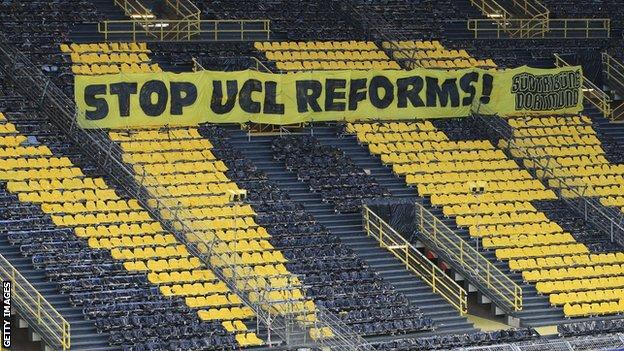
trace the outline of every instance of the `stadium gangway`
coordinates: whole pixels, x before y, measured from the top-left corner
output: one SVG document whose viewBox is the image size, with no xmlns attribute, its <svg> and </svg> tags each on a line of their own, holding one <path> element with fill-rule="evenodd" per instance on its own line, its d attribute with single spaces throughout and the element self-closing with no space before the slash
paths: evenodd
<svg viewBox="0 0 624 351">
<path fill-rule="evenodd" d="M 523 309 L 523 289 L 461 237 L 419 203 L 415 201 L 415 218 L 418 230 L 417 238 L 439 255 L 469 282 L 492 301 L 498 308 L 510 315 Z"/>
<path fill-rule="evenodd" d="M 578 39 L 601 38 L 610 38 L 610 19 L 579 18 L 563 19 L 543 19 L 539 18 L 519 19 L 507 19 L 504 23 L 496 23 L 489 19 L 469 19 L 467 22 L 467 29 L 472 32 L 475 39 Z"/>
<path fill-rule="evenodd" d="M 70 349 L 71 343 L 71 336 L 70 325 L 67 321 L 19 272 L 5 257 L 0 254 L 0 279 L 3 283 L 3 302 L 5 298 L 4 293 L 4 282 L 10 282 L 11 295 L 10 293 L 11 304 L 19 313 L 20 317 L 27 321 L 29 326 L 38 334 L 47 345 L 55 349 L 66 351 Z"/>
<path fill-rule="evenodd" d="M 552 157 L 545 155 L 541 162 L 534 162 L 536 177 L 555 181 L 558 187 L 548 187 L 555 192 L 559 198 L 565 202 L 588 222 L 600 229 L 612 241 L 616 241 L 624 246 L 624 214 L 618 209 L 606 207 L 596 198 L 586 194 L 587 188 L 571 186 L 553 172 L 553 169 L 561 165 Z M 525 160 L 533 159 L 528 149 L 515 143 L 513 136 L 513 131 L 505 120 L 491 112 L 485 106 L 481 105 L 473 113 L 473 117 L 487 130 L 494 133 L 496 137 L 506 142 L 505 146 Z"/>
<path fill-rule="evenodd" d="M 608 82 L 610 87 L 614 89 L 620 96 L 624 96 L 624 64 L 623 64 L 615 58 L 606 52 L 602 52 L 602 64 L 604 76 Z M 611 118 L 612 121 L 622 121 L 624 118 L 624 102 L 620 102 L 617 106 L 612 107 Z"/>
<path fill-rule="evenodd" d="M 542 35 L 549 30 L 549 21 L 550 13 L 548 9 L 537 0 L 509 0 L 503 4 L 512 6 L 508 9 L 495 0 L 471 0 L 471 4 L 478 9 L 488 19 L 468 20 L 468 29 L 473 30 L 477 28 L 478 24 L 483 23 L 478 27 L 488 26 L 485 30 L 479 31 L 479 33 L 492 30 L 500 37 L 501 33 L 506 33 L 503 37 L 520 38 L 525 38 L 537 35 Z M 475 38 L 477 38 L 477 33 L 475 30 Z"/>
<path fill-rule="evenodd" d="M 307 327 L 298 322 L 297 315 L 289 313 L 278 315 L 270 313 L 281 309 L 273 307 L 273 301 L 262 299 L 267 294 L 259 294 L 256 301 L 250 301 L 248 291 L 254 291 L 254 287 L 239 287 L 240 281 L 229 279 L 223 274 L 223 266 L 213 264 L 212 248 L 219 239 L 213 234 L 211 239 L 193 243 L 187 237 L 195 231 L 178 216 L 178 208 L 168 207 L 162 199 L 151 196 L 148 188 L 138 181 L 131 168 L 122 162 L 122 149 L 110 139 L 106 131 L 99 129 L 84 130 L 77 125 L 75 103 L 71 100 L 19 50 L 7 44 L 0 44 L 0 68 L 8 78 L 12 80 L 23 95 L 45 107 L 39 110 L 45 116 L 78 145 L 82 147 L 92 159 L 95 165 L 110 176 L 117 185 L 139 201 L 152 216 L 156 218 L 182 242 L 186 245 L 190 253 L 200 258 L 206 266 L 212 269 L 216 276 L 224 282 L 232 292 L 236 293 L 244 303 L 254 311 L 259 319 L 267 328 L 290 346 L 297 347 L 333 347 L 334 349 L 363 351 L 374 350 L 374 347 L 330 312 L 317 305 L 315 311 L 317 317 L 312 327 L 317 328 L 330 328 L 334 337 L 310 340 Z"/>
<path fill-rule="evenodd" d="M 611 97 L 596 85 L 584 76 L 583 77 L 583 83 L 582 88 L 584 99 L 584 101 L 592 105 L 600 110 L 606 118 L 613 120 L 613 112 L 611 108 L 611 104 L 612 100 Z M 571 65 L 558 54 L 554 54 L 556 67 L 564 67 Z"/>
<path fill-rule="evenodd" d="M 432 288 L 433 292 L 441 296 L 458 311 L 461 316 L 465 315 L 468 311 L 467 292 L 450 277 L 439 268 L 436 264 L 426 257 L 393 228 L 366 205 L 362 205 L 362 210 L 363 226 L 368 236 L 374 238 L 379 244 L 383 248 L 390 252 L 405 265 L 406 269 L 411 271 L 416 274 L 419 278 Z"/>
<path fill-rule="evenodd" d="M 270 40 L 271 29 L 269 20 L 198 20 L 192 19 L 140 19 L 118 20 L 105 20 L 98 23 L 98 32 L 104 36 L 104 41 L 189 41 L 243 41 Z"/>
</svg>

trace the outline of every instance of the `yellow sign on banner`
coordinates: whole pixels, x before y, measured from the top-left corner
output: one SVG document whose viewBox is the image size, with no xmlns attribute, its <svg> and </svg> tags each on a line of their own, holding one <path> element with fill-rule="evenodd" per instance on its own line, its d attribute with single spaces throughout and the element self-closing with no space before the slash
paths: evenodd
<svg viewBox="0 0 624 351">
<path fill-rule="evenodd" d="M 229 72 L 159 73 L 76 76 L 75 91 L 79 125 L 84 128 L 118 128 L 167 125 L 194 125 L 205 122 L 218 123 L 234 123 L 293 124 L 303 122 L 373 120 L 402 120 L 468 116 L 477 109 L 502 115 L 523 114 L 574 114 L 582 110 L 582 72 L 580 67 L 567 67 L 555 69 L 534 69 L 527 66 L 509 70 L 491 71 L 476 68 L 450 71 L 419 69 L 408 71 L 318 71 L 289 74 L 271 74 L 252 71 Z"/>
</svg>

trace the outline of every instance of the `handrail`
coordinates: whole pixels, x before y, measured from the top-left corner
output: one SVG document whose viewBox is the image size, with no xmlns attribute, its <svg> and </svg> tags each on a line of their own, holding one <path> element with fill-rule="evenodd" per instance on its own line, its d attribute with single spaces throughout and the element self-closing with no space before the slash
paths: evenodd
<svg viewBox="0 0 624 351">
<path fill-rule="evenodd" d="M 67 321 L 19 272 L 5 257 L 0 254 L 0 281 L 7 281 L 11 282 L 11 297 L 12 301 L 21 313 L 22 318 L 26 319 L 34 330 L 38 332 L 48 345 L 54 347 L 58 347 L 65 351 L 70 349 L 71 343 L 71 336 L 70 325 Z"/>
<path fill-rule="evenodd" d="M 255 62 L 256 66 L 256 71 L 259 71 L 260 73 L 260 68 L 262 68 L 264 69 L 266 73 L 273 73 L 271 69 L 269 68 L 262 62 L 257 58 L 254 56 L 248 56 Z"/>
<path fill-rule="evenodd" d="M 606 52 L 603 52 L 602 55 L 603 71 L 605 75 L 607 80 L 617 83 L 619 86 L 619 90 L 618 92 L 622 95 L 624 95 L 624 65 L 612 56 Z"/>
<path fill-rule="evenodd" d="M 531 0 L 533 1 L 525 0 L 512 0 L 513 5 L 524 10 L 525 14 L 532 18 L 536 18 L 540 17 L 546 19 L 549 17 L 550 11 L 542 4 L 537 0 Z"/>
<path fill-rule="evenodd" d="M 602 52 L 603 73 L 611 88 L 613 88 L 620 96 L 624 96 L 624 64 L 623 64 L 615 58 L 606 52 Z M 611 106 L 611 115 L 607 117 L 612 121 L 620 121 L 624 116 L 624 101 L 616 106 Z"/>
<path fill-rule="evenodd" d="M 494 24 L 491 19 L 469 19 L 467 22 L 467 29 L 473 33 L 475 39 L 531 39 L 535 38 L 548 39 L 559 39 L 566 38 L 570 39 L 605 38 L 610 38 L 611 20 L 607 18 L 602 19 L 586 18 L 554 19 L 547 19 L 537 18 L 523 19 L 518 18 L 506 20 L 504 23 L 498 23 Z"/>
<path fill-rule="evenodd" d="M 512 18 L 512 15 L 502 6 L 494 0 L 470 0 L 472 5 L 480 10 L 481 10 L 482 14 L 487 17 L 498 22 L 502 22 Z"/>
<path fill-rule="evenodd" d="M 191 19 L 169 20 L 151 19 L 146 21 L 128 20 L 106 20 L 98 23 L 98 32 L 104 35 L 104 41 L 111 41 L 113 36 L 123 36 L 124 40 L 160 41 L 191 41 L 195 40 L 234 41 L 270 40 L 270 20 L 198 20 Z"/>
<path fill-rule="evenodd" d="M 611 241 L 617 241 L 624 246 L 624 219 L 619 209 L 615 210 L 604 206 L 596 199 L 586 195 L 587 188 L 581 188 L 572 186 L 563 178 L 556 175 L 553 169 L 561 166 L 555 159 L 548 155 L 544 156 L 541 161 L 536 161 L 534 155 L 526 148 L 515 143 L 513 129 L 509 129 L 509 125 L 500 118 L 496 118 L 494 113 L 489 113 L 484 105 L 480 105 L 472 116 L 491 133 L 495 133 L 494 137 L 505 141 L 502 146 L 508 148 L 514 157 L 531 161 L 531 167 L 525 163 L 526 168 L 534 168 L 536 177 L 553 180 L 557 186 L 553 187 L 549 181 L 548 186 L 571 208 L 575 210 L 582 218 L 591 223 L 609 237 Z"/>
<path fill-rule="evenodd" d="M 150 10 L 145 7 L 138 1 L 133 1 L 133 2 L 126 0 L 114 0 L 115 4 L 123 9 L 126 16 L 133 18 L 150 19 L 155 17 Z"/>
<path fill-rule="evenodd" d="M 268 295 L 271 289 L 262 289 L 257 286 L 250 286 L 250 280 L 238 275 L 225 275 L 224 270 L 237 267 L 235 262 L 230 262 L 223 257 L 213 253 L 212 249 L 217 241 L 221 242 L 217 235 L 196 235 L 194 230 L 184 219 L 182 206 L 168 206 L 169 202 L 152 194 L 130 166 L 122 162 L 122 149 L 110 139 L 106 131 L 99 129 L 84 130 L 78 126 L 76 115 L 75 104 L 16 48 L 5 44 L 0 44 L 0 70 L 12 70 L 11 78 L 15 83 L 20 92 L 34 101 L 38 101 L 47 108 L 41 108 L 41 115 L 57 125 L 66 136 L 83 149 L 100 169 L 106 172 L 117 185 L 139 201 L 149 213 L 161 222 L 165 228 L 186 246 L 189 252 L 197 257 L 247 305 L 253 309 L 260 322 L 267 326 L 269 332 L 277 335 L 288 345 L 326 346 L 341 347 L 352 350 L 375 350 L 372 346 L 335 316 L 318 305 L 314 311 L 305 310 L 298 313 L 289 303 L 297 304 L 302 300 L 272 301 Z M 317 311 L 317 317 L 312 326 L 316 328 L 330 328 L 334 337 L 310 340 L 305 330 L 311 325 L 301 322 L 298 318 Z M 294 274 L 289 274 L 294 280 L 303 281 Z M 306 287 L 296 285 L 302 289 Z"/>
<path fill-rule="evenodd" d="M 381 247 L 389 251 L 407 267 L 405 268 L 415 273 L 418 277 L 433 289 L 433 292 L 438 294 L 459 311 L 460 315 L 465 315 L 468 311 L 467 292 L 450 277 L 446 274 L 395 230 L 380 217 L 371 210 L 368 206 L 364 205 L 362 209 L 363 222 L 364 228 L 368 236 L 377 240 Z"/>
<path fill-rule="evenodd" d="M 602 90 L 595 84 L 585 77 L 583 75 L 583 83 L 582 87 L 584 99 L 587 103 L 588 102 L 593 105 L 601 111 L 603 115 L 610 119 L 612 118 L 611 101 L 611 97 Z M 556 67 L 563 67 L 570 66 L 560 55 L 555 53 L 554 55 L 555 59 L 555 63 Z"/>
<path fill-rule="evenodd" d="M 415 203 L 420 239 L 431 247 L 441 256 L 446 256 L 446 260 L 452 265 L 456 265 L 459 272 L 476 286 L 481 288 L 480 291 L 489 297 L 498 307 L 507 312 L 511 313 L 522 310 L 523 305 L 522 288 L 518 285 L 470 245 L 466 242 L 444 223 L 419 203 Z"/>
<path fill-rule="evenodd" d="M 188 0 L 166 0 L 166 2 L 171 8 L 175 10 L 177 14 L 181 16 L 181 18 L 194 18 L 199 21 L 201 12 L 194 3 Z"/>
<path fill-rule="evenodd" d="M 199 61 L 194 57 L 193 56 L 191 60 L 193 63 L 193 72 L 196 72 L 205 70 L 205 69 Z"/>
</svg>

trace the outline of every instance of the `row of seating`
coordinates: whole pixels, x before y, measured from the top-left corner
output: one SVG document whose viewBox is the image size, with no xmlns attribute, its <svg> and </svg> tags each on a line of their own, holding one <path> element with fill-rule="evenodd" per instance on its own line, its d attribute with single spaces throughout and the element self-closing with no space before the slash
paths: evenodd
<svg viewBox="0 0 624 351">
<path fill-rule="evenodd" d="M 231 194 L 241 191 L 237 184 L 231 181 L 224 173 L 229 169 L 222 161 L 217 159 L 210 149 L 198 149 L 198 146 L 212 146 L 211 142 L 202 142 L 203 138 L 194 127 L 174 127 L 167 130 L 159 129 L 137 129 L 127 133 L 111 131 L 109 135 L 123 150 L 122 159 L 137 171 L 136 181 L 141 183 L 144 172 L 152 175 L 166 174 L 170 177 L 152 177 L 149 183 L 143 183 L 153 197 L 170 199 L 178 210 L 177 215 L 191 228 L 200 232 L 186 236 L 190 241 L 205 242 L 213 241 L 211 263 L 224 269 L 224 274 L 231 279 L 236 279 L 242 290 L 246 290 L 249 298 L 254 294 L 254 290 L 263 288 L 266 284 L 266 280 L 255 267 L 263 267 L 288 262 L 284 255 L 266 240 L 253 240 L 237 239 L 221 242 L 223 234 L 218 235 L 214 233 L 232 231 L 235 237 L 238 232 L 251 230 L 269 234 L 254 221 L 255 212 L 250 206 L 235 202 Z M 306 323 L 313 322 L 315 313 L 314 304 L 306 304 L 307 298 L 303 293 L 301 285 L 294 279 L 290 279 L 288 285 L 275 287 L 274 293 L 283 296 L 288 293 L 288 299 L 284 302 L 274 299 L 264 307 L 270 309 L 288 309 L 303 316 Z M 176 148 L 165 148 L 160 150 L 138 149 L 135 143 L 156 143 L 162 140 L 177 143 Z M 191 200 L 196 196 L 218 197 L 217 203 L 199 202 Z M 282 265 L 283 272 L 271 270 L 263 272 L 289 276 L 288 271 Z M 170 216 L 169 210 L 164 209 L 160 211 L 163 216 Z M 193 177 L 194 184 L 184 184 L 189 177 Z M 215 184 L 216 174 L 220 174 L 221 181 Z M 192 302 L 193 306 L 201 303 L 195 298 Z M 293 296 L 290 291 L 297 292 Z M 201 177 L 194 177 L 195 173 Z M 271 301 L 271 293 L 268 297 Z"/>
<path fill-rule="evenodd" d="M 291 272 L 296 273 L 307 287 L 308 296 L 313 297 L 317 304 L 321 304 L 357 332 L 365 336 L 383 335 L 388 333 L 399 334 L 428 330 L 433 327 L 433 322 L 416 307 L 409 303 L 402 295 L 387 284 L 334 234 L 315 220 L 301 205 L 296 203 L 261 171 L 231 142 L 232 138 L 223 128 L 213 125 L 203 125 L 199 127 L 203 134 L 215 143 L 214 153 L 226 162 L 231 169 L 231 175 L 236 182 L 244 185 L 257 213 L 256 221 L 273 233 L 268 239 L 275 247 L 280 248 L 289 262 L 285 263 Z M 308 172 L 302 172 L 302 176 L 308 183 L 309 176 Z M 333 186 L 332 177 L 327 177 L 328 184 Z M 315 149 L 317 144 L 306 144 Z M 324 149 L 336 153 L 337 149 Z M 326 155 L 323 151 L 315 155 Z"/>
<path fill-rule="evenodd" d="M 591 254 L 587 245 L 577 242 L 576 238 L 534 206 L 532 202 L 545 202 L 557 200 L 556 194 L 541 183 L 487 140 L 448 139 L 444 132 L 425 126 L 407 127 L 395 123 L 381 128 L 364 127 L 360 124 L 347 125 L 347 129 L 355 132 L 359 142 L 367 144 L 373 154 L 380 154 L 383 161 L 392 166 L 395 173 L 406 176 L 406 183 L 416 186 L 420 196 L 430 196 L 432 205 L 442 207 L 444 215 L 455 217 L 458 226 L 466 226 L 471 236 L 481 238 L 485 248 L 494 249 L 498 259 L 508 261 L 511 269 L 522 272 L 525 280 L 536 283 L 537 291 L 546 294 L 575 291 L 575 285 L 568 283 L 569 276 L 565 274 L 553 274 L 541 277 L 534 269 L 563 268 L 568 259 L 574 262 L 575 272 L 588 271 L 600 258 Z M 441 123 L 448 133 L 467 134 L 473 132 L 462 121 L 455 130 Z M 449 150 L 442 153 L 437 147 L 442 143 L 447 143 Z M 583 290 L 600 289 L 593 284 L 584 284 Z M 439 156 L 434 158 L 418 155 L 424 153 Z M 401 146 L 405 146 L 407 150 L 397 153 Z M 621 276 L 604 275 L 614 279 Z M 418 126 L 422 122 L 412 122 Z M 397 152 L 387 146 L 395 147 Z M 591 275 L 586 279 L 595 279 Z"/>
<path fill-rule="evenodd" d="M 95 174 L 88 176 L 73 164 L 70 158 L 57 150 L 69 150 L 60 133 L 56 134 L 46 135 L 43 139 L 52 146 L 40 145 L 35 137 L 24 139 L 23 146 L 35 141 L 48 152 L 21 156 L 10 163 L 5 162 L 7 169 L 19 169 L 29 173 L 43 168 L 49 170 L 76 169 L 80 172 L 65 173 L 64 178 L 57 180 L 59 172 L 38 173 L 41 178 L 18 180 L 4 178 L 5 171 L 0 176 L 7 184 L 2 188 L 3 200 L 18 206 L 28 206 L 32 218 L 22 211 L 6 223 L 10 232 L 9 236 L 15 245 L 20 245 L 21 251 L 32 258 L 35 267 L 44 269 L 50 280 L 59 282 L 74 304 L 88 306 L 85 311 L 87 317 L 95 319 L 100 332 L 107 331 L 112 344 L 140 345 L 150 338 L 160 343 L 214 335 L 213 345 L 236 345 L 236 332 L 251 339 L 247 330 L 238 330 L 230 334 L 221 326 L 201 321 L 197 310 L 193 311 L 183 299 L 154 292 L 153 287 L 173 285 L 208 280 L 220 287 L 217 292 L 209 289 L 200 292 L 206 297 L 216 294 L 232 295 L 196 257 L 192 257 L 173 235 L 169 233 L 142 208 L 137 200 L 121 196 L 103 179 Z M 185 324 L 196 332 L 183 334 L 154 333 L 159 327 L 157 311 L 129 304 L 134 302 L 166 305 L 171 317 L 186 316 Z M 121 314 L 136 316 L 153 315 L 156 320 L 153 325 L 145 325 L 136 329 L 137 335 L 129 339 L 125 337 L 124 327 L 108 319 Z M 254 317 L 247 314 L 230 314 L 230 321 L 239 323 Z M 166 274 L 161 281 L 150 283 L 147 279 L 148 274 Z M 133 281 L 133 289 L 128 289 L 118 282 L 122 280 Z M 38 121 L 36 125 L 43 130 L 50 128 L 46 121 Z M 32 223 L 33 234 L 23 235 L 28 223 Z M 96 278 L 108 280 L 90 283 L 85 282 Z M 47 195 L 29 199 L 29 194 Z M 38 232 L 45 228 L 49 231 L 44 234 Z M 42 191 L 38 189 L 55 189 L 51 191 Z"/>
<path fill-rule="evenodd" d="M 274 42 L 257 42 L 253 45 L 265 55 L 266 59 L 274 63 L 278 70 L 289 72 L 294 71 L 323 70 L 368 70 L 401 69 L 398 63 L 390 59 L 385 52 L 381 50 L 372 42 L 342 41 L 343 42 L 311 43 L 287 42 L 278 43 Z"/>
<path fill-rule="evenodd" d="M 352 160 L 337 148 L 323 145 L 313 136 L 295 136 L 274 139 L 272 143 L 273 157 L 277 160 L 285 163 L 286 168 L 296 172 L 298 178 L 308 183 L 311 189 L 320 193 L 324 200 L 333 205 L 338 213 L 360 212 L 363 200 L 388 196 L 389 192 L 379 185 L 377 181 L 354 164 Z"/>
<path fill-rule="evenodd" d="M 148 55 L 149 51 L 144 43 L 122 43 L 122 46 L 117 43 L 108 44 L 106 43 L 92 43 L 90 44 L 79 44 L 73 45 L 61 44 L 61 52 L 69 54 L 69 58 L 72 65 L 71 69 L 73 74 L 78 75 L 93 75 L 123 73 L 157 73 L 162 71 L 161 67 L 155 63 L 151 63 L 151 59 Z"/>
</svg>

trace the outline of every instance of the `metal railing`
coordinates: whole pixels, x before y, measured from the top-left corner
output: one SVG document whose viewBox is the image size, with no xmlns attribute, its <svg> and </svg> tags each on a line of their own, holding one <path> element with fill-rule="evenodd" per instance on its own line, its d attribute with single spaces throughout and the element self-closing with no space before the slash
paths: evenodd
<svg viewBox="0 0 624 351">
<path fill-rule="evenodd" d="M 467 24 L 469 30 L 475 31 L 475 38 L 479 38 L 479 34 L 483 35 L 487 34 L 488 38 L 499 38 L 503 37 L 508 38 L 526 38 L 538 36 L 543 36 L 549 29 L 549 20 L 550 12 L 546 7 L 536 0 L 512 0 L 508 3 L 512 5 L 512 8 L 521 10 L 521 13 L 512 13 L 510 9 L 506 9 L 500 4 L 494 0 L 471 0 L 472 5 L 480 10 L 487 19 L 479 19 L 469 20 Z"/>
<path fill-rule="evenodd" d="M 582 351 L 605 350 L 621 350 L 624 346 L 624 336 L 621 334 L 613 334 L 609 335 L 556 339 L 544 339 L 531 341 L 522 343 L 510 344 L 499 344 L 487 346 L 482 346 L 466 347 L 455 349 L 457 351 Z"/>
<path fill-rule="evenodd" d="M 137 0 L 129 1 L 131 0 L 114 0 L 115 5 L 121 7 L 124 11 L 125 15 L 131 18 L 136 19 L 151 19 L 155 17 L 150 10 L 145 7 Z"/>
<path fill-rule="evenodd" d="M 185 19 L 189 19 L 194 18 L 192 19 L 200 20 L 201 12 L 194 3 L 189 0 L 166 0 L 167 5 L 173 9 L 180 18 Z"/>
<path fill-rule="evenodd" d="M 64 350 L 69 350 L 71 345 L 71 336 L 70 325 L 65 319 L 19 272 L 4 256 L 0 255 L 0 281 L 11 281 L 11 298 L 14 305 L 20 312 L 20 316 L 29 322 L 29 325 L 41 336 L 45 343 L 52 347 Z"/>
<path fill-rule="evenodd" d="M 520 159 L 533 161 L 531 167 L 535 172 L 536 177 L 548 180 L 555 180 L 556 187 L 550 187 L 557 195 L 559 199 L 563 200 L 569 207 L 573 209 L 587 222 L 591 223 L 609 237 L 611 241 L 616 241 L 624 245 L 624 216 L 620 210 L 602 205 L 598 199 L 589 195 L 587 187 L 578 187 L 570 185 L 565 179 L 556 175 L 553 170 L 562 166 L 552 157 L 546 155 L 537 161 L 528 149 L 517 144 L 514 139 L 513 132 L 508 123 L 482 106 L 477 108 L 473 116 L 489 133 L 495 133 L 494 137 L 502 138 L 507 144 L 507 148 L 511 151 L 513 156 Z"/>
<path fill-rule="evenodd" d="M 191 19 L 169 20 L 165 19 L 135 20 L 107 20 L 98 23 L 98 32 L 103 34 L 105 41 L 182 41 L 242 41 L 269 40 L 271 31 L 270 26 L 270 20 L 199 20 Z"/>
<path fill-rule="evenodd" d="M 609 85 L 622 99 L 624 96 L 624 65 L 619 61 L 608 53 L 604 52 L 602 55 L 602 60 L 603 74 Z M 624 119 L 624 101 L 617 104 L 613 101 L 610 119 L 613 121 L 619 121 Z"/>
<path fill-rule="evenodd" d="M 522 17 L 533 18 L 539 18 L 548 19 L 550 15 L 550 11 L 542 4 L 537 0 L 512 0 L 512 5 L 516 8 L 520 8 L 523 12 Z"/>
<path fill-rule="evenodd" d="M 458 272 L 463 273 L 465 278 L 476 286 L 483 294 L 487 296 L 500 308 L 509 314 L 522 310 L 523 302 L 522 288 L 508 277 L 470 245 L 466 242 L 444 223 L 420 204 L 415 202 L 416 209 L 415 214 L 418 223 L 419 233 L 419 239 L 429 246 L 449 263 L 457 267 Z"/>
<path fill-rule="evenodd" d="M 508 20 L 512 18 L 512 14 L 496 1 L 494 0 L 470 0 L 471 5 L 475 7 L 481 11 L 483 15 L 494 21 L 504 23 L 504 21 Z"/>
<path fill-rule="evenodd" d="M 293 306 L 301 301 L 273 301 L 269 297 L 270 289 L 259 291 L 257 286 L 250 286 L 250 280 L 243 277 L 224 274 L 225 269 L 232 268 L 233 263 L 212 252 L 213 247 L 222 241 L 215 235 L 196 235 L 194 230 L 184 219 L 182 206 L 170 206 L 160 197 L 153 196 L 148 188 L 128 165 L 121 161 L 123 152 L 120 147 L 109 138 L 107 131 L 100 129 L 91 129 L 87 131 L 79 127 L 77 123 L 75 104 L 16 48 L 5 44 L 0 44 L 0 70 L 4 70 L 23 95 L 40 104 L 39 113 L 57 126 L 74 143 L 80 146 L 98 168 L 107 173 L 115 184 L 140 202 L 144 208 L 181 242 L 185 244 L 191 254 L 196 256 L 208 267 L 248 306 L 255 312 L 258 321 L 265 325 L 268 331 L 276 335 L 289 345 L 322 346 L 340 347 L 349 350 L 375 350 L 372 346 L 335 316 L 318 305 L 313 311 L 297 311 L 288 304 L 292 302 Z M 310 340 L 306 328 L 319 328 L 329 328 L 333 333 L 333 337 Z M 316 313 L 317 317 L 311 326 L 300 323 L 299 316 L 309 313 Z M 165 193 L 164 198 L 176 198 Z M 302 288 L 305 292 L 305 287 L 298 285 L 293 288 Z M 294 278 L 304 281 L 293 274 L 289 274 Z M 286 310 L 279 307 L 287 303 Z M 252 300 L 250 293 L 256 293 Z"/>
<path fill-rule="evenodd" d="M 493 21 L 493 19 L 468 19 L 467 24 L 468 31 L 472 31 L 475 39 L 560 39 L 564 38 L 571 39 L 606 38 L 610 38 L 611 19 L 552 19 L 534 18 L 524 19 L 517 18 L 503 21 Z"/>
<path fill-rule="evenodd" d="M 583 93 L 584 101 L 594 106 L 600 110 L 606 118 L 613 119 L 613 112 L 611 108 L 611 97 L 602 90 L 599 87 L 584 76 L 583 77 L 583 82 L 582 89 Z M 554 53 L 556 67 L 564 67 L 571 65 L 563 59 L 560 55 Z"/>
<path fill-rule="evenodd" d="M 428 285 L 432 288 L 433 292 L 441 296 L 456 309 L 459 311 L 460 315 L 465 315 L 468 311 L 467 292 L 450 277 L 446 274 L 434 263 L 426 257 L 400 234 L 396 231 L 381 218 L 371 210 L 367 205 L 362 206 L 363 226 L 368 236 L 372 237 L 378 241 L 381 247 L 389 251 L 405 265 L 406 269 L 413 272 Z"/>
</svg>

